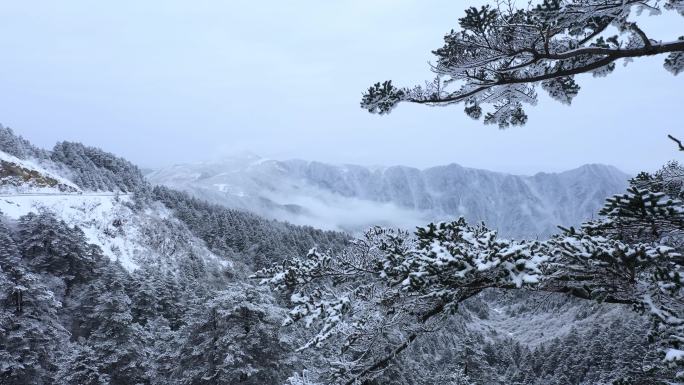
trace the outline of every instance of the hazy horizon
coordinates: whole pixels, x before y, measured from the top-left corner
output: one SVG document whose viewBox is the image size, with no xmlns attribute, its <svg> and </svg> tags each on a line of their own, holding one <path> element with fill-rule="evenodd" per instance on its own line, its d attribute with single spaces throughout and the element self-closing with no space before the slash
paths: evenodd
<svg viewBox="0 0 684 385">
<path fill-rule="evenodd" d="M 635 175 L 640 171 L 648 171 L 646 170 L 639 170 L 631 172 L 622 169 L 614 165 L 605 163 L 582 163 L 564 169 L 554 170 L 542 170 L 527 172 L 511 172 L 503 170 L 473 166 L 456 162 L 450 162 L 424 166 L 418 166 L 400 163 L 396 164 L 367 164 L 348 162 L 326 162 L 316 159 L 307 159 L 299 157 L 281 158 L 264 157 L 257 153 L 249 150 L 240 150 L 202 159 L 198 159 L 185 162 L 174 162 L 153 166 L 135 163 L 144 173 L 170 168 L 177 166 L 211 164 L 221 163 L 225 161 L 245 159 L 251 157 L 258 158 L 258 161 L 295 161 L 318 162 L 328 164 L 335 166 L 359 166 L 372 169 L 377 168 L 387 168 L 396 166 L 414 168 L 421 170 L 432 168 L 452 165 L 456 165 L 467 168 L 521 176 L 532 176 L 538 173 L 560 173 L 577 169 L 584 166 L 588 166 L 596 164 L 606 166 L 613 167 L 626 174 L 631 175 Z M 11 127 L 0 124 L 2 126 L 11 128 L 18 135 L 23 136 L 21 132 L 15 130 Z M 47 150 L 51 150 L 52 146 L 39 146 Z M 95 146 L 88 143 L 82 143 L 88 146 Z M 121 156 L 120 154 L 114 153 L 114 155 Z M 35 142 L 28 140 L 34 144 Z"/>
<path fill-rule="evenodd" d="M 613 167 L 626 174 L 635 175 L 639 172 L 628 172 L 614 165 L 603 163 L 582 163 L 565 169 L 555 170 L 540 170 L 527 173 L 521 172 L 522 173 L 511 172 L 468 165 L 456 162 L 450 162 L 431 165 L 421 167 L 408 164 L 365 164 L 349 162 L 325 162 L 315 159 L 305 159 L 300 157 L 286 158 L 278 158 L 264 157 L 254 152 L 245 150 L 231 153 L 226 153 L 212 158 L 182 163 L 171 163 L 157 167 L 150 167 L 139 165 L 142 169 L 153 171 L 179 166 L 192 165 L 215 164 L 233 160 L 243 160 L 250 157 L 259 158 L 254 161 L 295 161 L 316 162 L 328 164 L 335 166 L 358 166 L 365 167 L 370 169 L 396 167 L 395 166 L 413 168 L 421 170 L 452 165 L 456 165 L 470 169 L 474 169 L 521 176 L 532 176 L 538 173 L 560 173 L 577 169 L 584 166 L 599 165 Z"/>
<path fill-rule="evenodd" d="M 610 164 L 630 174 L 643 170 L 654 170 L 680 155 L 666 134 L 684 136 L 679 115 L 684 78 L 663 70 L 664 56 L 638 58 L 625 69 L 620 61 L 614 73 L 598 80 L 586 74 L 578 77 L 582 90 L 570 107 L 550 100 L 540 88 L 538 106 L 528 106 L 529 124 L 502 130 L 465 117 L 460 106 L 438 108 L 402 104 L 389 116 L 372 115 L 358 107 L 361 94 L 373 82 L 391 79 L 398 85 L 412 86 L 430 78 L 430 50 L 440 46 L 443 34 L 457 26 L 457 19 L 463 15 L 464 4 L 441 0 L 426 4 L 415 0 L 343 0 L 335 2 L 300 0 L 292 3 L 262 2 L 169 1 L 159 5 L 129 1 L 95 7 L 82 0 L 65 3 L 31 0 L 2 4 L 4 22 L 0 27 L 1 72 L 10 75 L 0 78 L 0 122 L 40 146 L 49 147 L 61 140 L 77 141 L 112 152 L 146 168 L 201 161 L 232 153 L 250 151 L 273 160 L 297 158 L 337 164 L 404 165 L 420 168 L 455 163 L 468 167 L 519 174 L 568 170 L 587 163 Z M 680 34 L 681 17 L 670 15 L 645 20 L 644 27 L 653 37 L 667 39 Z"/>
</svg>

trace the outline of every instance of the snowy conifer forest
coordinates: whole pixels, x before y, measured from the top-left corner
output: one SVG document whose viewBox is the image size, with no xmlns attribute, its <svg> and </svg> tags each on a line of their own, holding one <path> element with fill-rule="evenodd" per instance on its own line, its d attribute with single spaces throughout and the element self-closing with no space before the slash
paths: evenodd
<svg viewBox="0 0 684 385">
<path fill-rule="evenodd" d="M 676 377 L 681 332 L 681 258 L 678 253 L 684 216 L 681 198 L 684 168 L 674 161 L 653 174 L 638 174 L 623 193 L 608 199 L 596 219 L 541 241 L 510 241 L 497 237 L 496 231 L 461 220 L 430 225 L 412 232 L 375 227 L 358 236 L 291 225 L 202 201 L 182 192 L 149 184 L 134 165 L 114 155 L 76 143 L 59 143 L 49 152 L 35 147 L 6 127 L 0 130 L 2 178 L 1 269 L 2 296 L 2 384 L 297 384 L 352 383 L 387 384 L 564 384 L 655 383 Z"/>
<path fill-rule="evenodd" d="M 475 0 L 471 2 L 355 0 L 278 2 L 158 1 L 92 5 L 79 1 L 37 5 L 31 1 L 0 5 L 0 90 L 0 118 L 13 127 L 0 125 L 0 385 L 684 385 L 684 135 L 681 116 L 684 63 L 684 0 Z M 427 73 L 434 78 L 414 87 L 400 87 L 377 76 L 403 81 L 422 72 L 412 65 L 427 41 L 432 47 Z"/>
</svg>

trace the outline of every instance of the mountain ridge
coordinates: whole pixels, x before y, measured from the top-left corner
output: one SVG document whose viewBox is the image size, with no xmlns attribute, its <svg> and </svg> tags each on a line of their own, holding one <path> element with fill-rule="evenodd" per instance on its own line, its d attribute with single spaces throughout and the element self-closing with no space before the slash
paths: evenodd
<svg viewBox="0 0 684 385">
<path fill-rule="evenodd" d="M 484 222 L 507 236 L 520 237 L 546 236 L 554 232 L 557 225 L 575 225 L 587 219 L 600 208 L 606 197 L 624 190 L 629 176 L 612 165 L 590 164 L 558 173 L 539 172 L 533 175 L 518 175 L 461 166 L 455 163 L 421 169 L 408 166 L 363 166 L 351 164 L 336 165 L 298 159 L 281 161 L 250 156 L 225 158 L 218 161 L 176 165 L 156 170 L 145 175 L 151 182 L 182 190 L 201 198 L 230 207 L 251 210 L 262 216 L 330 229 L 357 232 L 371 225 L 379 224 L 408 228 L 434 221 L 451 220 L 462 215 L 472 222 Z M 358 218 L 338 221 L 325 209 L 344 207 L 347 214 Z"/>
</svg>

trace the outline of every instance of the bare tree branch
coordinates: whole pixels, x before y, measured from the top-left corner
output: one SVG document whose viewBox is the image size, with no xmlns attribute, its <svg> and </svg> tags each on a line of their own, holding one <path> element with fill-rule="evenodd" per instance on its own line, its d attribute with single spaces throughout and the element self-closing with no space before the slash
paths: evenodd
<svg viewBox="0 0 684 385">
<path fill-rule="evenodd" d="M 684 146 L 681 141 L 673 136 L 668 134 L 668 138 L 675 142 L 678 145 L 679 151 L 684 151 Z"/>
</svg>

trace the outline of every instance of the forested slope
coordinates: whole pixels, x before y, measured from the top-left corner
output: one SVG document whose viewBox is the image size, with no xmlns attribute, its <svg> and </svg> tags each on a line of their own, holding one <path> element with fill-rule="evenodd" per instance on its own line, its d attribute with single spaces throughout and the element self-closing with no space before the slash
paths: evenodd
<svg viewBox="0 0 684 385">
<path fill-rule="evenodd" d="M 150 186 L 134 165 L 106 152 L 78 144 L 58 144 L 54 152 L 36 148 L 7 129 L 0 129 L 1 170 L 23 170 L 31 176 L 27 181 L 15 176 L 0 180 L 0 350 L 0 384 L 179 384 L 310 384 L 317 372 L 328 367 L 321 354 L 310 350 L 298 350 L 314 333 L 308 330 L 282 326 L 291 297 L 272 293 L 249 277 L 254 271 L 278 262 L 304 256 L 313 247 L 336 254 L 352 253 L 348 235 L 268 220 L 249 213 L 212 204 L 168 188 Z M 378 373 L 369 384 L 589 384 L 608 383 L 621 376 L 626 365 L 648 365 L 658 358 L 648 356 L 644 319 L 625 308 L 527 293 L 515 298 L 495 292 L 486 292 L 469 300 L 448 322 L 449 326 L 413 343 L 408 354 L 396 357 L 398 364 Z"/>
</svg>

